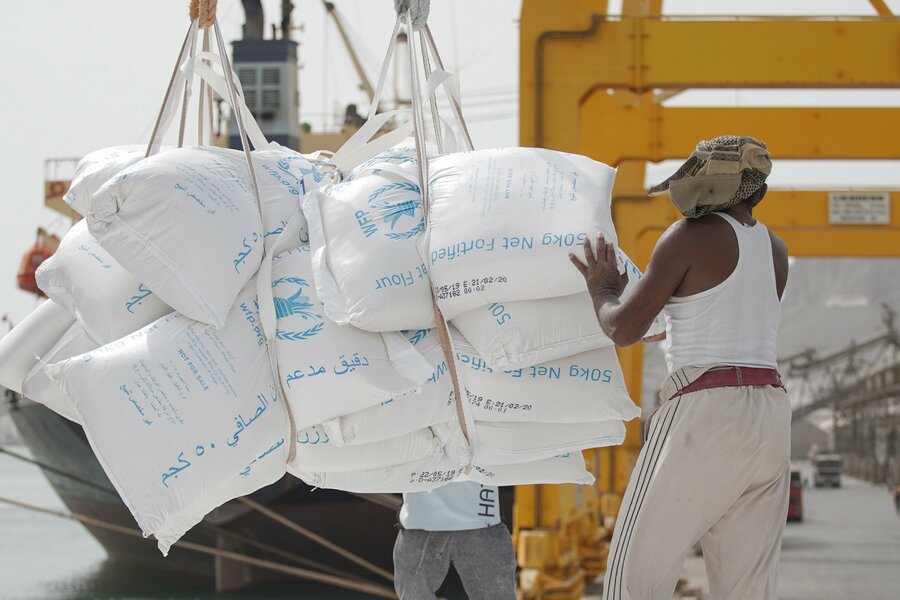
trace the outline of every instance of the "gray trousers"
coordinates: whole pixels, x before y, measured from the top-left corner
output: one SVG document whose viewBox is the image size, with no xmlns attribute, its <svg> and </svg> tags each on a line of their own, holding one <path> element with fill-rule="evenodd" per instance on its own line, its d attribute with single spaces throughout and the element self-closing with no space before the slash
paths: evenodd
<svg viewBox="0 0 900 600">
<path fill-rule="evenodd" d="M 451 563 L 455 566 L 470 600 L 514 600 L 516 560 L 509 531 L 503 523 L 485 528 L 460 531 L 430 531 L 400 528 L 393 552 L 395 588 L 400 600 L 433 600 L 438 589 L 444 581 Z"/>
</svg>

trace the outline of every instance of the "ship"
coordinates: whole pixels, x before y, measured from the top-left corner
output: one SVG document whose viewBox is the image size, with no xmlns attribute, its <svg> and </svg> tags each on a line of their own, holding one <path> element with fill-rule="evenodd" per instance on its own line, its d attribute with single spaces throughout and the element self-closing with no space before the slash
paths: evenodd
<svg viewBox="0 0 900 600">
<path fill-rule="evenodd" d="M 64 418 L 42 405 L 16 394 L 7 409 L 22 440 L 36 461 L 48 467 L 43 469 L 45 477 L 71 513 L 136 530 L 134 518 L 120 499 L 93 453 L 81 426 Z M 295 523 L 389 572 L 392 568 L 391 559 L 400 498 L 394 495 L 373 495 L 368 498 L 333 490 L 311 488 L 298 479 L 286 474 L 283 479 L 252 494 L 249 498 Z M 314 541 L 291 530 L 238 500 L 233 500 L 216 509 L 184 537 L 185 541 L 354 579 L 372 578 L 372 573 L 330 552 Z M 134 569 L 178 572 L 213 580 L 217 591 L 235 590 L 261 580 L 272 579 L 271 575 L 238 562 L 209 556 L 173 546 L 167 558 L 160 554 L 154 541 L 126 535 L 93 524 L 85 524 L 86 529 L 103 547 L 113 563 Z"/>
</svg>

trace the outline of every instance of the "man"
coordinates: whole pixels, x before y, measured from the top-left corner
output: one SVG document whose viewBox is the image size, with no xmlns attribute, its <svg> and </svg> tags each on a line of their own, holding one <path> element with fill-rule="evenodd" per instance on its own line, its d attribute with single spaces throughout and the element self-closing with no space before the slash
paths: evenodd
<svg viewBox="0 0 900 600">
<path fill-rule="evenodd" d="M 619 512 L 608 559 L 604 585 L 604 599 L 671 599 L 687 552 L 699 540 L 703 549 L 713 599 L 775 599 L 778 561 L 788 502 L 791 409 L 776 367 L 776 342 L 781 297 L 787 281 L 788 261 L 786 245 L 753 217 L 752 210 L 765 196 L 771 163 L 765 144 L 748 137 L 724 136 L 702 143 L 675 174 L 649 192 L 666 192 L 686 219 L 673 223 L 658 241 L 643 278 L 627 301 L 618 300 L 628 278 L 617 273 L 614 248 L 600 236 L 596 253 L 586 239 L 584 264 L 572 254 L 570 258 L 585 278 L 602 328 L 617 345 L 626 346 L 639 340 L 661 309 L 666 317 L 666 358 L 670 374 L 660 394 L 660 406 L 650 419 L 649 434 L 636 463 Z"/>
<path fill-rule="evenodd" d="M 452 563 L 455 567 L 470 600 L 514 600 L 516 560 L 509 531 L 500 521 L 499 508 L 499 489 L 495 486 L 486 486 L 473 482 L 458 482 L 449 484 L 429 492 L 405 493 L 400 516 L 401 527 L 394 547 L 395 587 L 400 600 L 433 600 Z"/>
</svg>

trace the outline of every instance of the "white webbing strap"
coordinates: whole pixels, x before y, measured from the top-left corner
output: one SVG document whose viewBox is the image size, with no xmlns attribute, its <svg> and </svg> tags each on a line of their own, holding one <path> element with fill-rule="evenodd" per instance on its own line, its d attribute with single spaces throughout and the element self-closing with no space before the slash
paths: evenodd
<svg viewBox="0 0 900 600">
<path fill-rule="evenodd" d="M 179 133 L 179 146 L 183 138 L 184 116 L 190 94 L 191 84 L 195 75 L 230 105 L 234 111 L 239 131 L 244 128 L 246 135 L 241 135 L 243 143 L 248 138 L 254 149 L 261 149 L 270 145 L 261 129 L 246 105 L 242 88 L 238 78 L 231 67 L 226 53 L 223 61 L 224 42 L 219 41 L 219 54 L 205 50 L 195 54 L 194 48 L 199 32 L 196 19 L 191 25 L 182 47 L 148 145 L 147 157 L 158 152 L 164 135 L 168 130 L 177 111 L 175 99 L 184 91 L 184 100 L 182 104 L 182 128 Z M 213 70 L 213 65 L 223 66 L 228 63 L 228 71 L 224 77 Z M 211 107 L 212 97 L 211 92 L 208 96 L 209 108 L 209 122 L 210 138 L 212 127 L 212 112 Z M 208 45 L 208 29 L 204 29 L 204 45 Z M 237 95 L 231 94 L 232 85 Z M 198 122 L 198 127 L 202 130 L 203 124 Z"/>
<path fill-rule="evenodd" d="M 370 106 L 369 112 L 367 120 L 372 119 L 377 112 L 383 90 L 386 80 L 387 74 L 396 45 L 397 36 L 400 28 L 401 18 L 398 14 L 395 24 L 382 66 Z"/>
<path fill-rule="evenodd" d="M 178 137 L 178 142 L 177 147 L 183 147 L 187 118 L 189 104 L 192 93 L 193 71 L 193 63 L 192 59 L 196 50 L 196 37 L 194 42 L 189 45 L 189 53 L 186 63 L 188 67 L 184 74 L 184 86 Z M 204 32 L 209 31 L 204 29 Z M 184 64 L 181 68 L 184 69 Z"/>
<path fill-rule="evenodd" d="M 262 213 L 259 189 L 250 151 L 244 117 L 243 100 L 238 98 L 236 81 L 217 19 L 213 24 L 215 31 L 220 57 L 237 123 L 260 217 L 262 223 Z M 272 326 L 266 336 L 266 348 L 273 377 L 277 383 L 279 395 L 283 402 L 283 406 L 289 421 L 289 437 L 291 441 L 287 461 L 292 461 L 296 455 L 296 422 L 292 413 L 282 381 L 277 360 L 275 338 L 275 326 Z M 272 255 L 266 252 L 265 245 L 262 246 L 261 263 L 268 265 L 266 273 L 261 269 L 257 275 L 257 292 L 259 293 L 260 281 L 269 293 L 258 300 L 261 322 L 263 306 L 274 318 L 274 300 L 271 293 L 271 261 L 278 244 L 276 243 Z M 279 239 L 288 231 L 286 226 Z M 295 214 L 291 221 L 295 221 L 299 217 Z M 253 120 L 251 115 L 248 123 Z"/>
<path fill-rule="evenodd" d="M 288 417 L 290 430 L 289 437 L 291 443 L 287 461 L 290 462 L 296 456 L 296 445 L 297 429 L 280 373 L 276 352 L 277 320 L 272 289 L 272 282 L 273 258 L 297 245 L 303 225 L 305 221 L 302 213 L 298 211 L 289 219 L 276 239 L 270 252 L 263 254 L 257 276 L 257 296 L 260 320 L 266 341 L 266 347 L 271 369 Z"/>
<path fill-rule="evenodd" d="M 164 133 L 168 130 L 175 112 L 175 99 L 180 95 L 185 83 L 184 74 L 180 68 L 185 58 L 188 49 L 195 45 L 198 28 L 198 21 L 194 20 L 189 27 L 181 48 L 163 99 L 162 104 L 152 131 L 145 156 L 155 155 L 159 150 Z"/>
<path fill-rule="evenodd" d="M 430 90 L 430 86 L 426 86 L 427 90 L 425 94 L 429 103 L 433 124 L 434 135 L 439 155 L 447 152 L 446 148 L 438 111 L 438 106 L 436 97 L 434 90 Z M 420 33 L 416 38 L 418 39 L 422 57 L 424 70 L 427 80 L 431 79 L 433 72 L 429 55 L 426 45 Z"/>
<path fill-rule="evenodd" d="M 413 127 L 410 121 L 403 122 L 390 132 L 370 140 L 378 131 L 392 119 L 403 114 L 408 114 L 408 111 L 394 110 L 378 114 L 369 120 L 352 136 L 341 147 L 329 160 L 343 173 L 349 172 L 353 168 L 360 164 L 389 149 L 411 135 L 413 131 Z"/>
<path fill-rule="evenodd" d="M 207 83 L 202 82 L 200 86 L 200 93 L 198 105 L 198 112 L 197 145 L 202 146 L 207 145 L 212 143 L 213 118 L 212 107 L 212 89 Z M 209 28 L 203 28 L 202 49 L 202 53 L 209 52 L 210 47 L 209 32 Z M 207 61 L 203 64 L 209 64 Z"/>
<path fill-rule="evenodd" d="M 409 121 L 401 122 L 391 131 L 379 137 L 373 137 L 392 120 L 410 114 L 404 110 L 394 110 L 378 113 L 378 111 L 387 77 L 387 73 L 395 50 L 397 37 L 401 23 L 401 17 L 397 17 L 374 92 L 367 119 L 363 126 L 346 141 L 330 160 L 341 173 L 347 173 L 356 166 L 387 150 L 409 136 L 413 130 L 412 125 Z"/>
<path fill-rule="evenodd" d="M 261 222 L 262 218 L 260 192 L 250 150 L 251 140 L 255 148 L 262 149 L 269 144 L 246 105 L 237 77 L 232 68 L 217 19 L 212 22 L 219 51 L 217 55 L 205 50 L 195 56 L 195 49 L 199 21 L 195 19 L 190 26 L 181 49 L 150 139 L 146 155 L 150 156 L 158 152 L 162 138 L 170 125 L 175 112 L 176 99 L 185 85 L 186 87 L 181 113 L 185 114 L 190 94 L 189 90 L 195 74 L 201 78 L 201 85 L 208 85 L 230 104 L 233 109 Z M 266 337 L 266 349 L 273 376 L 277 382 L 280 396 L 289 421 L 291 443 L 287 461 L 292 461 L 296 453 L 296 426 L 281 379 L 277 362 L 275 343 L 276 333 L 274 303 L 271 287 L 272 260 L 263 243 L 260 269 L 257 278 L 257 287 L 260 315 Z M 290 232 L 298 234 L 303 214 L 297 213 L 289 222 L 273 247 L 273 254 L 288 243 Z M 221 65 L 225 76 L 219 76 L 205 60 Z M 179 145 L 183 140 L 183 123 L 179 135 Z M 198 128 L 203 128 L 202 111 Z"/>
<path fill-rule="evenodd" d="M 449 100 L 458 104 L 460 100 L 459 80 L 457 75 L 441 69 L 436 69 L 431 72 L 426 81 L 426 88 L 422 95 L 422 101 L 423 106 L 427 97 L 432 113 L 433 126 L 435 133 L 435 140 L 438 145 L 439 153 L 444 154 L 448 152 L 454 152 L 458 150 L 457 135 L 450 123 L 439 115 L 435 97 L 438 89 L 443 88 Z"/>
<path fill-rule="evenodd" d="M 191 62 L 191 68 L 198 77 L 221 97 L 225 99 L 229 98 L 228 85 L 226 78 L 214 71 L 211 65 L 207 64 L 206 59 L 220 62 L 219 55 L 204 52 L 193 58 Z M 236 75 L 232 72 L 232 76 L 237 94 L 236 102 L 238 103 L 248 138 L 254 149 L 262 149 L 270 145 L 261 129 L 247 107 L 242 89 Z M 183 69 L 187 69 L 187 65 L 183 65 Z M 236 111 L 236 107 L 231 107 Z"/>
<path fill-rule="evenodd" d="M 465 143 L 468 150 L 474 150 L 474 146 L 461 107 L 461 103 L 458 85 L 457 83 L 456 95 L 450 95 L 451 108 L 462 132 Z M 426 24 L 423 30 L 424 39 L 427 43 L 436 64 L 437 70 L 445 70 L 444 64 L 441 58 L 429 26 Z"/>
<path fill-rule="evenodd" d="M 427 226 L 429 222 L 429 182 L 428 161 L 425 136 L 424 115 L 422 106 L 424 97 L 421 92 L 420 78 L 414 45 L 411 39 L 408 48 L 408 59 L 412 89 L 414 138 L 416 147 L 417 169 L 420 187 L 420 197 Z M 470 412 L 466 410 L 467 397 L 464 397 L 464 389 L 460 382 L 456 361 L 456 356 L 449 330 L 449 326 L 442 314 L 432 287 L 432 304 L 436 327 L 444 356 L 452 382 L 457 416 L 463 434 L 471 449 L 475 431 Z M 413 35 L 411 15 L 407 11 L 403 16 L 406 21 L 408 31 Z M 466 473 L 471 467 L 471 461 L 465 468 Z M 474 453 L 470 452 L 470 461 Z"/>
</svg>

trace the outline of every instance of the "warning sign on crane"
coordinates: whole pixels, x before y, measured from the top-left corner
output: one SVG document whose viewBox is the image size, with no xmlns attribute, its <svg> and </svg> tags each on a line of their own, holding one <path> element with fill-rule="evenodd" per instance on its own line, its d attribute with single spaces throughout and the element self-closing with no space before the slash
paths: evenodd
<svg viewBox="0 0 900 600">
<path fill-rule="evenodd" d="M 890 224 L 890 195 L 886 192 L 843 192 L 839 193 L 833 192 L 828 194 L 829 204 L 829 224 Z"/>
</svg>

